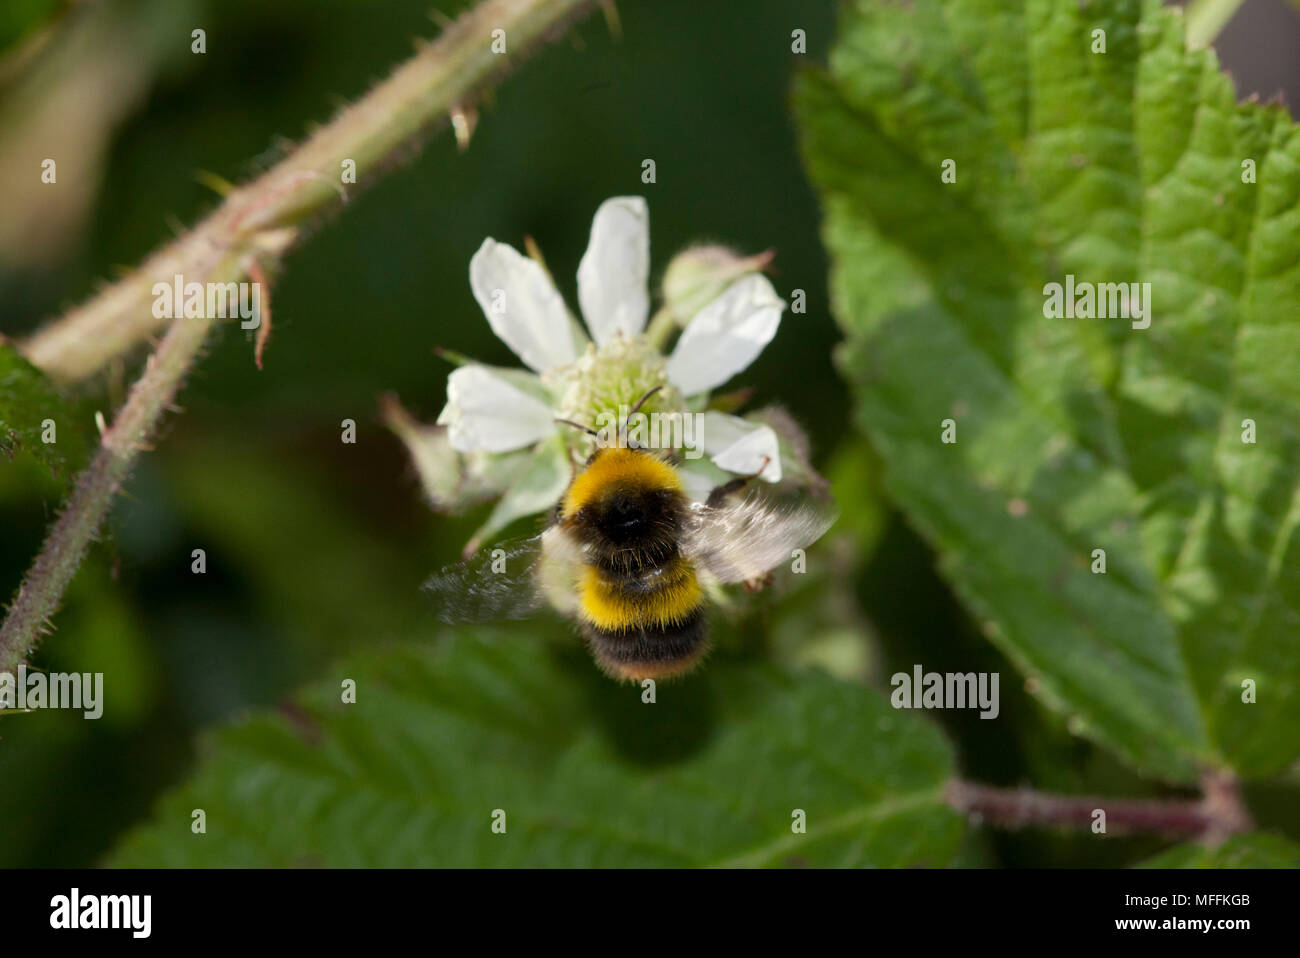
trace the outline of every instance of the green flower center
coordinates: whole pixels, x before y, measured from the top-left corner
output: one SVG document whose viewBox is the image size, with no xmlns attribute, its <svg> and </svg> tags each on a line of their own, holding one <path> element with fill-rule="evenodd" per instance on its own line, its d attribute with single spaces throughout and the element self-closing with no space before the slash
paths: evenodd
<svg viewBox="0 0 1300 958">
<path fill-rule="evenodd" d="M 628 338 L 620 335 L 600 348 L 590 343 L 581 357 L 572 364 L 553 373 L 548 384 L 557 398 L 557 416 L 597 429 L 614 422 L 621 423 L 632 407 L 653 388 L 663 387 L 641 406 L 640 412 L 648 414 L 686 411 L 684 401 L 679 391 L 668 382 L 664 357 L 642 336 Z M 575 439 L 583 439 L 585 435 L 574 430 Z"/>
</svg>

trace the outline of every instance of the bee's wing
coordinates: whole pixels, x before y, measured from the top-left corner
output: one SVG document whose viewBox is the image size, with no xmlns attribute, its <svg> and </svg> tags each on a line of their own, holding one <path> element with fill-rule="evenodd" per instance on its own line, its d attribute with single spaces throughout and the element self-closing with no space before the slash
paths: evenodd
<svg viewBox="0 0 1300 958">
<path fill-rule="evenodd" d="M 544 603 L 537 584 L 536 570 L 541 553 L 542 535 L 527 539 L 512 541 L 484 548 L 464 561 L 445 568 L 428 579 L 421 587 L 435 602 L 439 618 L 448 623 L 478 623 L 504 619 L 518 619 L 528 617 Z"/>
<path fill-rule="evenodd" d="M 699 504 L 692 507 L 683 530 L 683 551 L 701 568 L 721 582 L 739 582 L 757 578 L 784 561 L 790 561 L 792 550 L 809 546 L 830 528 L 837 515 L 833 505 L 810 501 L 796 503 L 770 502 L 756 494 L 741 499 L 726 501 L 714 506 Z"/>
</svg>

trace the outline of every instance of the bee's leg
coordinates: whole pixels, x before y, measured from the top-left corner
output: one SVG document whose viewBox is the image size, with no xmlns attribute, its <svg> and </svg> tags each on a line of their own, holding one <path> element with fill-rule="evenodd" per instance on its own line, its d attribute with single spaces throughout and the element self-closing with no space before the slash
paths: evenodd
<svg viewBox="0 0 1300 958">
<path fill-rule="evenodd" d="M 575 450 L 570 447 L 565 448 L 571 471 L 570 484 L 576 478 L 584 465 L 577 455 Z M 564 499 L 563 495 L 547 513 L 547 527 L 558 525 L 560 521 Z"/>
<path fill-rule="evenodd" d="M 571 480 L 577 476 L 583 465 L 582 461 L 578 456 L 575 450 L 571 447 L 567 447 L 566 450 L 571 472 Z"/>
<path fill-rule="evenodd" d="M 720 505 L 730 496 L 741 491 L 752 481 L 758 478 L 767 467 L 770 462 L 770 457 L 764 456 L 760 468 L 752 474 L 738 476 L 725 483 L 714 488 L 710 493 L 706 501 L 706 507 L 716 507 Z"/>
</svg>

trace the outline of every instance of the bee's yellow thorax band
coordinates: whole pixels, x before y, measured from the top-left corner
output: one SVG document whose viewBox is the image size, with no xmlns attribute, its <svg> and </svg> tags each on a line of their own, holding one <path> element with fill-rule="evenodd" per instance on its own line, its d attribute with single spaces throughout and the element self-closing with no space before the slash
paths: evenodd
<svg viewBox="0 0 1300 958">
<path fill-rule="evenodd" d="M 685 621 L 703 603 L 703 595 L 692 565 L 684 559 L 676 559 L 666 568 L 661 588 L 649 593 L 629 593 L 621 590 L 616 580 L 606 577 L 597 566 L 589 565 L 584 570 L 580 586 L 582 616 L 595 627 L 611 631 L 622 631 L 645 626 L 665 628 Z"/>
<path fill-rule="evenodd" d="M 568 518 L 600 495 L 602 490 L 612 485 L 679 491 L 683 489 L 680 477 L 672 466 L 646 451 L 612 447 L 599 450 L 587 467 L 574 478 L 565 496 L 562 512 L 563 518 Z"/>
</svg>

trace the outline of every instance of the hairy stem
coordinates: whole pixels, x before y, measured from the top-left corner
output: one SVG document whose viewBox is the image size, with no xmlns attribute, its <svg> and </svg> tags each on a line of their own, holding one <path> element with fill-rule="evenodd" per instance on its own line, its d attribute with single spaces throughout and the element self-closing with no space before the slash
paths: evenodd
<svg viewBox="0 0 1300 958">
<path fill-rule="evenodd" d="M 1208 775 L 1203 779 L 1204 795 L 1196 799 L 1120 799 L 1091 796 L 1072 796 L 1040 792 L 1026 788 L 1000 788 L 953 779 L 946 788 L 946 798 L 949 805 L 959 812 L 1000 828 L 1015 829 L 1024 827 L 1091 828 L 1097 819 L 1096 810 L 1104 810 L 1106 833 L 1147 833 L 1186 838 L 1198 837 L 1216 841 L 1250 828 L 1250 820 L 1241 802 L 1234 782 L 1221 776 Z"/>
<path fill-rule="evenodd" d="M 150 257 L 136 272 L 31 337 L 22 347 L 29 359 L 57 381 L 81 380 L 155 333 L 167 322 L 152 315 L 153 285 L 181 273 L 187 282 L 235 282 L 275 265 L 301 234 L 304 218 L 340 205 L 348 198 L 341 176 L 345 161 L 355 162 L 356 182 L 361 185 L 388 166 L 449 112 L 473 102 L 517 60 L 594 5 L 594 0 L 487 0 L 457 20 L 357 103 L 349 107 L 266 174 L 236 190 L 198 227 Z M 19 588 L 0 630 L 0 670 L 12 671 L 30 654 L 49 622 L 135 458 L 146 445 L 209 334 L 213 318 L 175 318 L 102 440 Z M 493 31 L 503 30 L 507 53 L 492 53 Z"/>
<path fill-rule="evenodd" d="M 153 284 L 181 274 L 189 281 L 205 281 L 200 272 L 214 249 L 247 253 L 255 250 L 259 233 L 301 223 L 308 216 L 343 204 L 351 192 L 402 157 L 420 137 L 458 108 L 471 107 L 481 94 L 524 56 L 594 6 L 596 0 L 487 0 L 447 26 L 438 40 L 428 44 L 361 99 L 344 110 L 262 177 L 230 193 L 218 209 L 198 226 L 148 258 L 135 272 L 18 344 L 19 351 L 55 381 L 66 383 L 88 378 L 111 361 L 159 332 L 166 323 L 152 313 Z M 505 53 L 492 53 L 495 30 L 504 30 Z M 355 185 L 343 182 L 344 163 L 355 164 Z"/>
<path fill-rule="evenodd" d="M 78 480 L 73 493 L 46 538 L 43 548 L 23 581 L 0 629 L 0 671 L 12 672 L 24 661 L 39 639 L 110 506 L 113 497 L 125 480 L 137 451 L 143 447 L 165 408 L 172 402 L 181 381 L 211 328 L 212 320 L 204 318 L 174 321 L 155 353 L 150 356 L 142 377 L 137 381 L 111 427 L 104 431 L 97 454 Z"/>
</svg>

